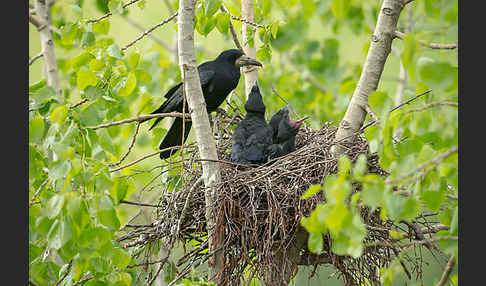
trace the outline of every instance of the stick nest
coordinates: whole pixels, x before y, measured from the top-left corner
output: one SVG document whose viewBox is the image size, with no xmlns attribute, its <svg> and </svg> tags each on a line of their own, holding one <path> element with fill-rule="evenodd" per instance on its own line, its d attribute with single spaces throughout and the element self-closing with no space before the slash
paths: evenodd
<svg viewBox="0 0 486 286">
<path fill-rule="evenodd" d="M 363 220 L 369 232 L 364 242 L 382 242 L 376 246 L 364 248 L 363 255 L 356 259 L 346 256 L 335 255 L 329 249 L 332 242 L 328 235 L 324 235 L 324 253 L 320 255 L 310 253 L 307 249 L 307 233 L 300 225 L 300 218 L 310 215 L 318 203 L 324 203 L 323 195 L 316 195 L 307 199 L 301 199 L 302 194 L 313 184 L 320 184 L 329 175 L 337 172 L 337 159 L 333 158 L 330 151 L 337 128 L 326 122 L 317 131 L 303 125 L 296 137 L 296 151 L 292 153 L 261 166 L 244 166 L 230 163 L 232 131 L 242 117 L 237 110 L 232 116 L 220 111 L 213 121 L 222 181 L 217 187 L 217 213 L 216 232 L 223 245 L 220 250 L 224 255 L 224 271 L 220 277 L 221 285 L 246 285 L 251 278 L 258 277 L 268 285 L 286 285 L 285 281 L 296 273 L 297 265 L 307 265 L 330 264 L 334 266 L 339 276 L 347 285 L 374 284 L 378 281 L 378 268 L 387 266 L 402 249 L 392 244 L 395 240 L 389 236 L 389 232 L 397 227 L 392 221 L 382 222 L 377 211 L 371 212 L 367 207 L 361 210 Z M 161 196 L 153 224 L 136 227 L 119 241 L 125 240 L 125 247 L 149 246 L 159 242 L 170 251 L 176 241 L 181 241 L 186 253 L 176 261 L 178 278 L 184 277 L 194 268 L 207 261 L 209 257 L 206 221 L 205 187 L 201 179 L 202 173 L 201 161 L 196 148 L 188 148 L 184 151 L 180 177 L 184 178 L 175 183 L 178 191 L 174 192 L 168 187 Z M 376 155 L 369 154 L 367 141 L 359 136 L 357 141 L 344 152 L 354 162 L 361 153 L 368 157 L 368 172 L 386 176 L 386 172 L 380 168 Z M 420 273 L 420 267 L 414 267 L 414 272 Z M 355 191 L 359 191 L 359 186 L 354 186 Z M 185 245 L 191 245 L 188 250 Z M 167 255 L 163 263 L 167 262 Z"/>
</svg>

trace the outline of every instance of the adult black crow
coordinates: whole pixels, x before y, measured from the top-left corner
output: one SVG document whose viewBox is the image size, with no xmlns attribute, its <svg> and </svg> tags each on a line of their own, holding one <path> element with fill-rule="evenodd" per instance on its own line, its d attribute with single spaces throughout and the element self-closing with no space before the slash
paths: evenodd
<svg viewBox="0 0 486 286">
<path fill-rule="evenodd" d="M 276 158 L 286 155 L 296 150 L 295 143 L 295 137 L 298 131 L 304 120 L 309 117 L 305 117 L 299 120 L 295 120 L 290 117 L 289 112 L 288 105 L 287 105 L 272 116 L 270 123 L 273 133 L 273 144 L 269 145 L 266 150 L 266 160 L 270 160 Z"/>
<path fill-rule="evenodd" d="M 215 60 L 204 62 L 198 66 L 200 81 L 208 113 L 215 111 L 231 91 L 237 87 L 240 76 L 240 67 L 252 65 L 257 66 L 262 66 L 261 62 L 247 56 L 241 51 L 237 49 L 231 49 L 222 52 Z M 160 144 L 159 149 L 163 149 L 174 146 L 179 146 L 186 140 L 192 125 L 191 121 L 185 121 L 184 135 L 182 132 L 182 118 L 176 118 L 163 140 Z M 169 90 L 164 96 L 166 100 L 159 108 L 150 114 L 174 112 L 182 112 L 183 104 L 183 96 L 182 81 Z M 170 157 L 177 150 L 169 150 L 160 153 L 160 158 L 163 159 Z M 162 118 L 157 118 L 149 130 L 158 124 Z M 185 111 L 190 112 L 186 102 Z"/>
<path fill-rule="evenodd" d="M 234 131 L 232 139 L 231 161 L 244 164 L 257 164 L 264 163 L 266 158 L 266 150 L 272 143 L 272 129 L 267 123 L 264 116 L 266 108 L 262 100 L 262 96 L 258 86 L 257 81 L 255 81 L 244 107 L 247 113 L 244 119 L 240 121 Z"/>
</svg>

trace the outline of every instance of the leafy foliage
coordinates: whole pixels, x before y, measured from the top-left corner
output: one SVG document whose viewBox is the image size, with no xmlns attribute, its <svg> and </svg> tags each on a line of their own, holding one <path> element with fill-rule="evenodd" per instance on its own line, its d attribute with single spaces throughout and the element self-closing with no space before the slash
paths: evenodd
<svg viewBox="0 0 486 286">
<path fill-rule="evenodd" d="M 92 126 L 149 113 L 164 100 L 161 95 L 180 80 L 179 69 L 172 52 L 145 38 L 129 48 L 123 47 L 142 33 L 138 30 L 125 31 L 122 24 L 125 16 L 142 15 L 148 26 L 160 21 L 162 11 L 151 1 L 138 1 L 137 5 L 123 7 L 128 2 L 118 0 L 56 1 L 52 8 L 53 37 L 62 91 L 61 99 L 42 77 L 40 59 L 29 68 L 32 81 L 29 88 L 29 278 L 38 285 L 54 285 L 64 276 L 72 259 L 72 268 L 60 285 L 70 285 L 84 278 L 90 278 L 84 285 L 146 285 L 138 269 L 126 266 L 135 263 L 131 253 L 115 240 L 120 230 L 136 214 L 136 210 L 119 202 L 140 192 L 150 175 L 133 176 L 134 171 L 126 168 L 114 173 L 110 168 L 124 156 L 136 128 L 132 123 L 93 130 Z M 407 14 L 414 10 L 414 32 L 392 43 L 399 56 L 391 54 L 377 91 L 370 96 L 370 106 L 380 118 L 383 124 L 366 128 L 364 135 L 370 144 L 370 151 L 378 153 L 381 166 L 391 174 L 387 179 L 366 173 L 365 158 L 360 158 L 354 166 L 345 158 L 340 158 L 339 173 L 329 177 L 320 185 L 313 185 L 302 199 L 315 195 L 324 195 L 328 202 L 318 206 L 310 216 L 302 219 L 302 224 L 310 233 L 308 249 L 316 253 L 322 252 L 322 234 L 329 234 L 335 242 L 332 249 L 335 254 L 357 256 L 361 254 L 366 230 L 359 216 L 359 208 L 364 205 L 381 210 L 383 219 L 411 221 L 421 212 L 439 212 L 438 221 L 450 228 L 439 232 L 438 236 L 457 236 L 458 222 L 457 202 L 458 188 L 457 153 L 421 168 L 409 176 L 402 176 L 458 145 L 457 108 L 448 104 L 427 108 L 431 103 L 444 102 L 458 103 L 458 75 L 456 50 L 435 51 L 423 46 L 419 40 L 430 42 L 457 42 L 457 1 L 413 1 L 401 14 L 399 27 L 406 25 Z M 302 115 L 312 115 L 311 126 L 318 127 L 322 121 L 340 122 L 355 89 L 380 7 L 377 1 L 312 0 L 276 1 L 255 1 L 255 22 L 265 27 L 250 29 L 255 38 L 251 42 L 264 66 L 259 75 L 259 83 L 269 115 L 285 104 L 270 92 L 272 86 Z M 195 23 L 198 62 L 211 59 L 223 48 L 234 48 L 229 31 L 230 21 L 239 32 L 242 24 L 218 9 L 223 3 L 234 16 L 241 17 L 239 1 L 198 0 Z M 155 151 L 166 130 L 163 125 L 149 133 L 141 130 L 128 161 Z M 400 59 L 407 73 L 407 84 L 402 101 L 429 89 L 434 91 L 391 113 L 398 82 L 389 79 L 398 76 L 398 63 Z M 167 42 L 175 37 L 176 22 L 171 22 L 151 33 Z M 388 269 L 383 269 L 383 282 L 388 286 L 399 271 L 393 263 Z M 457 242 L 445 241 L 438 243 L 443 251 L 457 256 Z M 163 186 L 176 184 L 169 177 L 178 171 L 173 170 L 158 179 Z M 151 168 L 160 163 L 156 159 L 138 164 L 136 169 Z M 37 33 L 30 33 L 32 55 L 39 46 Z M 351 193 L 352 183 L 360 182 L 363 189 L 358 193 Z M 240 83 L 235 95 L 243 102 L 244 87 Z M 396 185 L 408 195 L 404 198 L 393 191 L 392 185 Z M 90 21 L 109 12 L 114 14 L 101 20 Z M 183 281 L 184 285 L 204 284 L 194 281 Z M 395 144 L 393 137 L 397 134 L 402 141 Z M 173 10 L 178 1 L 169 1 Z"/>
</svg>

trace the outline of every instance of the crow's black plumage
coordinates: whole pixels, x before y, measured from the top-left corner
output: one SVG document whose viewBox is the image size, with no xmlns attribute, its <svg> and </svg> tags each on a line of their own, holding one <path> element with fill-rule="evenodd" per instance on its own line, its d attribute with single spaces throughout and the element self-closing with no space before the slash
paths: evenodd
<svg viewBox="0 0 486 286">
<path fill-rule="evenodd" d="M 273 139 L 273 144 L 269 145 L 266 150 L 266 160 L 270 160 L 276 158 L 286 155 L 296 150 L 295 143 L 295 137 L 301 125 L 306 118 L 298 120 L 294 120 L 290 117 L 288 105 L 283 108 L 273 115 L 270 121 L 270 125 L 272 129 Z"/>
<path fill-rule="evenodd" d="M 232 139 L 231 161 L 244 164 L 257 164 L 264 163 L 267 156 L 266 153 L 268 146 L 272 144 L 272 137 L 273 133 L 271 128 L 266 121 L 264 116 L 266 107 L 263 102 L 262 97 L 256 80 L 244 106 L 247 113 L 244 119 L 240 121 L 234 131 Z"/>
<path fill-rule="evenodd" d="M 215 111 L 228 95 L 238 84 L 240 76 L 240 67 L 249 65 L 262 66 L 262 64 L 256 60 L 246 56 L 243 52 L 237 49 L 231 49 L 222 52 L 215 60 L 205 62 L 199 65 L 198 69 L 201 85 L 206 105 L 207 112 Z M 192 125 L 190 121 L 185 122 L 184 134 L 182 134 L 182 118 L 176 118 L 163 140 L 158 148 L 163 149 L 174 146 L 179 146 L 186 140 Z M 183 98 L 182 81 L 170 89 L 164 96 L 166 100 L 159 108 L 150 114 L 174 112 L 182 112 L 183 104 Z M 160 153 L 160 158 L 163 159 L 170 157 L 177 150 L 169 150 Z M 149 130 L 159 123 L 162 118 L 157 118 Z M 184 110 L 189 111 L 187 103 Z"/>
</svg>

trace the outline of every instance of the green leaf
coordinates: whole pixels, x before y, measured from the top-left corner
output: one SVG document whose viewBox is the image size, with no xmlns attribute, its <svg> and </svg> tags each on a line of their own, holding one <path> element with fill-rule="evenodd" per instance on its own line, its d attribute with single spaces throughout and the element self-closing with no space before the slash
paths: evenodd
<svg viewBox="0 0 486 286">
<path fill-rule="evenodd" d="M 265 62 L 270 61 L 272 56 L 271 54 L 271 50 L 269 45 L 264 45 L 259 49 L 257 50 L 256 55 L 257 59 L 258 59 Z"/>
<path fill-rule="evenodd" d="M 363 202 L 364 203 L 369 206 L 373 208 L 376 208 L 380 206 L 383 200 L 384 196 L 384 185 L 382 181 L 380 181 L 376 184 L 364 184 L 363 186 L 363 190 L 361 191 L 361 195 L 360 197 Z"/>
<path fill-rule="evenodd" d="M 433 159 L 436 152 L 431 146 L 430 144 L 425 144 L 422 148 L 418 156 L 418 158 L 416 164 L 420 164 L 424 163 Z"/>
<path fill-rule="evenodd" d="M 45 123 L 44 125 L 44 120 L 41 116 L 37 115 L 31 120 L 29 120 L 29 142 L 36 143 L 41 143 L 44 133 Z"/>
<path fill-rule="evenodd" d="M 345 0 L 333 0 L 333 1 L 331 4 L 331 10 L 334 15 L 338 20 L 342 20 L 346 14 L 347 12 L 351 7 L 351 1 Z"/>
<path fill-rule="evenodd" d="M 98 202 L 97 208 L 98 218 L 102 224 L 106 226 L 112 230 L 118 230 L 120 226 L 120 223 L 113 204 L 111 200 L 108 196 L 105 195 L 100 198 Z"/>
<path fill-rule="evenodd" d="M 350 159 L 345 155 L 343 155 L 339 158 L 338 163 L 338 173 L 339 173 L 341 177 L 345 177 L 351 169 L 352 165 L 352 163 Z"/>
<path fill-rule="evenodd" d="M 93 31 L 100 34 L 107 35 L 109 32 L 110 27 L 110 23 L 108 19 L 107 19 L 94 23 L 92 27 Z"/>
<path fill-rule="evenodd" d="M 80 90 L 84 90 L 86 87 L 90 85 L 95 86 L 97 82 L 97 80 L 96 75 L 92 72 L 88 70 L 81 70 L 77 72 L 77 86 Z"/>
<path fill-rule="evenodd" d="M 308 244 L 308 249 L 312 252 L 316 254 L 321 254 L 323 250 L 323 240 L 322 235 L 319 231 L 319 233 L 309 233 Z"/>
<path fill-rule="evenodd" d="M 49 119 L 50 120 L 59 124 L 60 124 L 64 123 L 65 119 L 66 119 L 69 108 L 65 105 L 61 105 L 57 107 L 52 111 L 50 116 Z"/>
<path fill-rule="evenodd" d="M 438 211 L 445 199 L 444 193 L 440 191 L 431 191 L 425 190 L 420 193 L 421 200 L 425 203 L 426 206 L 430 208 L 431 211 L 434 212 Z"/>
<path fill-rule="evenodd" d="M 128 77 L 126 79 L 125 84 L 120 90 L 118 94 L 120 96 L 127 96 L 131 94 L 135 88 L 136 86 L 137 80 L 134 72 L 130 72 L 128 75 Z"/>
<path fill-rule="evenodd" d="M 386 209 L 386 211 L 388 215 L 391 220 L 396 221 L 402 219 L 406 202 L 406 198 L 394 193 L 388 192 L 389 193 L 385 193 L 384 200 L 384 205 Z"/>
<path fill-rule="evenodd" d="M 58 219 L 57 218 L 51 227 L 47 235 L 47 243 L 50 248 L 55 249 L 59 249 L 69 241 L 72 237 L 72 230 L 70 225 L 64 221 L 62 221 Z"/>
<path fill-rule="evenodd" d="M 49 219 L 53 219 L 59 215 L 64 205 L 65 199 L 66 198 L 62 195 L 60 194 L 56 194 L 50 198 L 47 203 L 47 207 L 45 208 L 46 214 Z"/>
<path fill-rule="evenodd" d="M 94 45 L 95 41 L 95 36 L 93 32 L 85 32 L 82 34 L 81 41 L 81 46 L 84 48 L 90 47 L 90 46 Z"/>
<path fill-rule="evenodd" d="M 307 190 L 301 197 L 301 199 L 307 199 L 313 196 L 321 190 L 321 185 L 315 184 L 316 185 L 311 185 Z"/>
<path fill-rule="evenodd" d="M 135 75 L 138 82 L 149 83 L 151 83 L 152 79 L 152 76 L 147 72 L 142 69 L 136 69 L 134 72 Z"/>
<path fill-rule="evenodd" d="M 229 29 L 230 17 L 228 13 L 219 13 L 216 17 L 216 27 L 220 33 L 225 34 L 227 34 Z"/>
<path fill-rule="evenodd" d="M 110 0 L 108 4 L 108 7 L 111 13 L 112 12 L 114 14 L 121 14 L 123 10 L 123 4 L 121 0 Z"/>
<path fill-rule="evenodd" d="M 106 111 L 102 110 L 101 109 L 100 105 L 96 104 L 90 104 L 79 113 L 79 117 L 82 124 L 86 126 L 91 126 L 99 124 L 102 122 L 105 116 Z"/>
<path fill-rule="evenodd" d="M 420 58 L 418 61 L 418 66 L 420 78 L 424 81 L 426 85 L 435 90 L 442 89 L 446 89 L 453 86 L 457 80 L 458 74 L 458 68 L 453 66 L 446 62 L 440 62 L 427 58 Z"/>
<path fill-rule="evenodd" d="M 421 209 L 421 205 L 419 201 L 415 198 L 411 197 L 406 200 L 404 207 L 404 210 L 402 214 L 402 218 L 405 220 L 411 220 L 418 216 Z"/>
<path fill-rule="evenodd" d="M 129 263 L 131 260 L 131 256 L 125 251 L 121 249 L 115 249 L 112 254 L 111 259 L 112 264 L 120 269 L 124 269 Z"/>
<path fill-rule="evenodd" d="M 34 84 L 29 85 L 29 92 L 33 93 L 34 92 L 38 90 L 46 85 L 46 79 L 44 78 L 38 81 L 33 83 Z"/>
<path fill-rule="evenodd" d="M 366 155 L 362 154 L 360 154 L 357 159 L 355 164 L 353 168 L 353 177 L 356 179 L 361 179 L 364 175 L 367 170 L 367 160 Z"/>
<path fill-rule="evenodd" d="M 97 59 L 92 59 L 89 63 L 89 69 L 94 72 L 102 70 L 105 66 L 105 64 L 101 61 Z"/>
<path fill-rule="evenodd" d="M 131 52 L 128 58 L 128 64 L 131 69 L 135 69 L 139 63 L 140 55 L 138 52 L 134 51 L 132 52 Z"/>
<path fill-rule="evenodd" d="M 450 235 L 458 236 L 458 207 L 456 206 L 454 210 L 454 213 L 451 222 L 449 231 Z"/>
<path fill-rule="evenodd" d="M 108 55 L 112 57 L 117 59 L 121 59 L 122 55 L 121 54 L 120 46 L 119 48 L 118 44 L 115 43 L 111 45 L 107 48 L 107 51 Z"/>
<path fill-rule="evenodd" d="M 210 17 L 220 8 L 221 4 L 221 0 L 205 0 L 204 5 L 204 13 L 206 17 Z"/>
<path fill-rule="evenodd" d="M 50 166 L 49 175 L 53 181 L 60 179 L 61 179 L 68 174 L 71 168 L 71 165 L 69 161 L 63 160 L 59 160 L 58 162 L 54 163 L 54 164 L 51 168 Z"/>
<path fill-rule="evenodd" d="M 70 61 L 70 64 L 74 70 L 79 70 L 79 68 L 86 65 L 95 58 L 92 54 L 88 52 L 85 52 L 75 57 Z"/>
<path fill-rule="evenodd" d="M 346 206 L 342 203 L 338 203 L 330 210 L 329 214 L 325 219 L 326 225 L 330 232 L 333 234 L 339 233 L 342 230 L 344 221 L 349 218 L 351 214 Z"/>
</svg>

